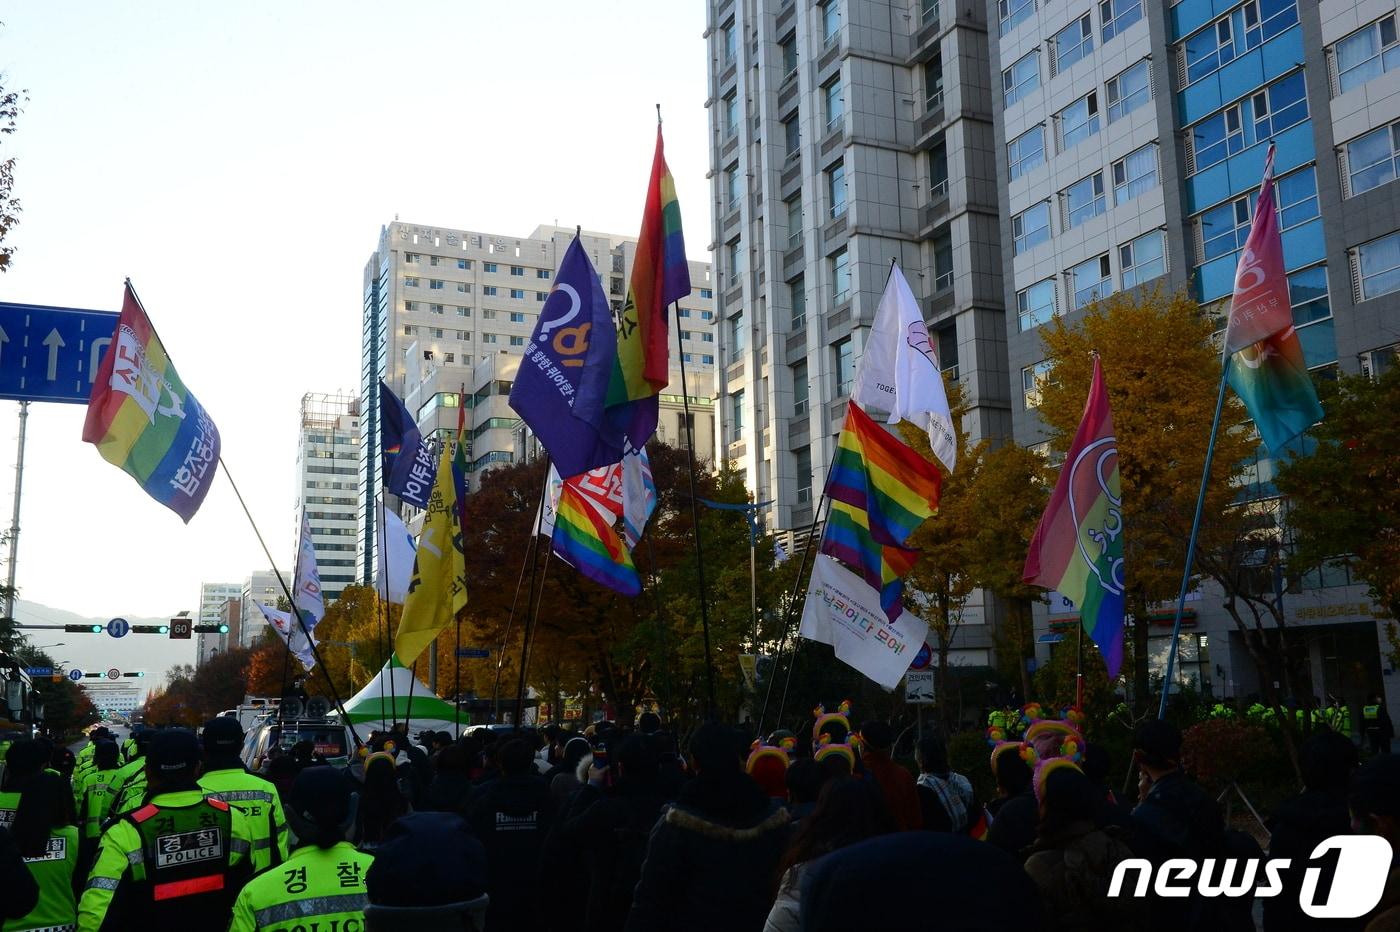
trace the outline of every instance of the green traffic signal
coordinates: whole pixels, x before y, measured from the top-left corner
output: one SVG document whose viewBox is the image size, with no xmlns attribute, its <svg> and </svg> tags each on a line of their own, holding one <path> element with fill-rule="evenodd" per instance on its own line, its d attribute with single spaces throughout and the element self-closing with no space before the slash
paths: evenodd
<svg viewBox="0 0 1400 932">
<path fill-rule="evenodd" d="M 157 633 L 162 634 L 167 634 L 170 628 L 166 625 L 160 625 L 157 629 Z"/>
<path fill-rule="evenodd" d="M 217 627 L 220 634 L 225 634 L 229 632 L 229 626 L 226 624 L 221 624 Z"/>
</svg>

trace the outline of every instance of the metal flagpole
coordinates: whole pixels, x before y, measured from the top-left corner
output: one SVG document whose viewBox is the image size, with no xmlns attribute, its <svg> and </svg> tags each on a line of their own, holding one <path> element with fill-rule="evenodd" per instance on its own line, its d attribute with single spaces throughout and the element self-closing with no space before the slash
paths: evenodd
<svg viewBox="0 0 1400 932">
<path fill-rule="evenodd" d="M 13 503 L 12 524 L 10 529 L 9 548 L 8 585 L 5 602 L 5 615 L 13 622 L 17 565 L 17 551 L 20 528 L 21 501 L 28 411 L 29 401 L 20 401 L 16 472 Z"/>
<path fill-rule="evenodd" d="M 815 539 L 816 530 L 826 498 L 825 487 L 815 508 L 798 569 L 783 616 L 783 622 L 779 635 L 779 647 L 772 666 L 763 704 L 757 724 L 760 732 L 771 697 L 773 684 L 776 679 L 786 648 L 803 576 L 807 568 L 809 555 L 815 559 L 817 543 Z M 788 678 L 783 691 L 783 702 L 784 706 L 787 690 L 787 682 L 790 682 L 792 666 L 796 659 L 797 639 L 794 634 L 792 654 L 789 658 Z M 777 721 L 781 723 L 781 710 Z"/>
<path fill-rule="evenodd" d="M 380 558 L 383 562 L 384 576 L 384 597 L 381 603 L 382 631 L 385 638 L 384 646 L 387 653 L 385 665 L 380 672 L 387 669 L 389 673 L 389 694 L 391 702 L 391 726 L 397 722 L 396 688 L 392 673 L 393 644 L 388 597 L 392 590 L 387 549 L 387 533 L 386 522 L 387 504 L 382 486 L 383 478 L 381 468 L 380 511 Z M 385 678 L 381 674 L 380 678 L 381 714 L 384 703 Z"/>
<path fill-rule="evenodd" d="M 512 603 L 503 632 L 497 660 L 492 699 L 493 703 L 493 721 L 500 722 L 500 696 L 499 691 L 506 649 L 518 603 L 520 592 L 523 585 L 527 566 L 533 565 L 536 558 L 539 534 L 535 532 L 530 534 L 525 549 L 525 556 L 522 562 Z M 546 468 L 546 483 L 548 480 L 548 472 Z"/>
<path fill-rule="evenodd" d="M 538 538 L 542 535 L 543 510 L 549 494 L 549 482 L 551 459 L 547 450 L 543 459 L 544 472 L 539 506 L 536 517 L 536 525 L 532 536 L 536 541 L 535 552 L 530 562 L 531 570 L 527 604 L 527 612 L 524 624 L 514 726 L 518 729 L 522 726 L 523 707 L 527 685 L 527 663 L 531 637 L 533 633 L 534 621 L 538 613 L 538 606 L 536 596 L 536 585 L 538 573 Z M 546 554 L 546 569 L 552 552 L 552 547 Z M 543 582 L 539 587 L 539 596 L 543 595 Z"/>
<path fill-rule="evenodd" d="M 1213 459 L 1226 391 L 1230 357 L 1226 352 L 1223 359 L 1221 379 L 1214 414 L 1188 546 L 1173 627 L 1158 713 L 1158 719 L 1165 719 L 1187 593 L 1189 588 L 1198 536 Z"/>
</svg>

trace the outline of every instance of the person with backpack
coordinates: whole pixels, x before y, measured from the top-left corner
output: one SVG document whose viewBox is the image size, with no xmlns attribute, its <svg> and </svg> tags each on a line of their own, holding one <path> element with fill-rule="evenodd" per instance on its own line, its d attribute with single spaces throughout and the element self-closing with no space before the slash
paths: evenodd
<svg viewBox="0 0 1400 932">
<path fill-rule="evenodd" d="M 952 772 L 948 762 L 946 746 L 938 735 L 929 735 L 919 741 L 916 754 L 921 773 L 915 783 L 923 817 L 923 829 L 966 834 L 977 820 L 975 816 L 979 811 L 976 795 L 970 782 L 964 775 Z"/>
<path fill-rule="evenodd" d="M 39 898 L 32 910 L 22 917 L 5 921 L 2 926 L 8 932 L 25 932 L 29 930 L 72 929 L 76 918 L 75 886 L 80 876 L 78 870 L 80 840 L 74 817 L 71 795 L 66 777 L 42 772 L 26 784 L 12 828 L 26 867 L 39 887 Z"/>
</svg>

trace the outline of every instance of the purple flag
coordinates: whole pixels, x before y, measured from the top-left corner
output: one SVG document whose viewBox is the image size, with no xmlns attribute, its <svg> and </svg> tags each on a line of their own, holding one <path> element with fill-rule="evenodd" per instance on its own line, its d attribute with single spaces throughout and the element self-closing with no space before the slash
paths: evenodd
<svg viewBox="0 0 1400 932">
<path fill-rule="evenodd" d="M 555 277 L 555 283 L 540 315 L 511 390 L 510 403 L 539 438 L 553 460 L 560 475 L 566 479 L 598 467 L 616 464 L 622 459 L 623 435 L 608 424 L 603 411 L 618 348 L 612 313 L 598 277 L 577 235 L 566 251 Z"/>
</svg>

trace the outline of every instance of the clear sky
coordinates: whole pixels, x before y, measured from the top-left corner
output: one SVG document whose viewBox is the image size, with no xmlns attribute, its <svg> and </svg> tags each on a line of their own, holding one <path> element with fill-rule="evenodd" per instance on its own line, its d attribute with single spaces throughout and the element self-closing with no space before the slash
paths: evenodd
<svg viewBox="0 0 1400 932">
<path fill-rule="evenodd" d="M 179 2 L 10 4 L 0 33 L 0 62 L 7 84 L 31 96 L 16 133 L 0 141 L 0 156 L 14 155 L 23 215 L 8 241 L 18 248 L 11 271 L 0 277 L 0 300 L 118 310 L 124 277 L 131 277 L 183 379 L 217 421 L 228 462 L 280 566 L 292 564 L 298 404 L 305 391 L 357 390 L 363 269 L 382 225 L 393 219 L 523 236 L 542 222 L 636 235 L 652 151 L 656 102 L 664 108 L 668 159 L 678 187 L 690 257 L 705 260 L 709 233 L 704 4 L 696 0 L 536 0 L 532 2 Z M 268 565 L 223 476 L 188 527 L 80 440 L 83 406 L 35 404 L 29 422 L 18 580 L 24 599 L 89 616 L 157 616 L 196 608 L 201 581 L 236 581 Z M 9 526 L 17 403 L 0 401 L 0 523 Z"/>
</svg>

